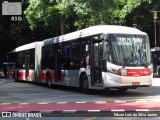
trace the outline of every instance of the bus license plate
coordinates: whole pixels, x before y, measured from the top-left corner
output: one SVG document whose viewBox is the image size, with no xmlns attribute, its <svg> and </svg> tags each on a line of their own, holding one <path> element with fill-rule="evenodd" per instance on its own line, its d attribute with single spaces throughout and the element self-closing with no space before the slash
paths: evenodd
<svg viewBox="0 0 160 120">
<path fill-rule="evenodd" d="M 140 82 L 132 82 L 132 86 L 136 86 L 140 85 Z"/>
</svg>

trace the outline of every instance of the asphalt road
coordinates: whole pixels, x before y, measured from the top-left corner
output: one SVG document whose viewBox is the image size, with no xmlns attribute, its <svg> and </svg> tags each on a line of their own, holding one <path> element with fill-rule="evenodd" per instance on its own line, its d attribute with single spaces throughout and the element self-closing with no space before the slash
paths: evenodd
<svg viewBox="0 0 160 120">
<path fill-rule="evenodd" d="M 66 87 L 56 86 L 51 89 L 41 85 L 36 85 L 31 83 L 17 82 L 12 81 L 14 80 L 5 79 L 1 79 L 0 82 L 0 103 L 48 103 L 67 102 L 87 102 L 106 101 L 160 101 L 160 78 L 154 78 L 153 83 L 151 87 L 142 87 L 135 89 L 130 89 L 126 92 L 120 92 L 116 90 L 102 91 L 94 91 L 89 95 L 82 93 L 79 89 L 71 87 Z"/>
<path fill-rule="evenodd" d="M 14 80 L 4 79 L 0 79 L 0 111 L 8 109 L 10 109 L 6 111 L 9 111 L 16 110 L 24 108 L 24 109 L 29 110 L 27 108 L 31 107 L 31 109 L 36 108 L 36 110 L 44 108 L 48 105 L 55 105 L 60 106 L 65 105 L 72 106 L 75 104 L 79 104 L 84 109 L 83 105 L 87 107 L 87 104 L 89 107 L 86 109 L 88 109 L 90 113 L 87 113 L 87 118 L 85 113 L 80 113 L 72 114 L 73 110 L 72 111 L 62 111 L 53 115 L 58 116 L 56 117 L 38 118 L 40 120 L 48 120 L 52 119 L 59 120 L 63 119 L 66 120 L 70 120 L 74 119 L 79 120 L 81 119 L 86 120 L 105 120 L 107 115 L 108 115 L 107 119 L 113 120 L 115 119 L 120 120 L 125 118 L 127 117 L 114 117 L 114 113 L 117 111 L 113 112 L 98 113 L 92 109 L 94 107 L 99 105 L 93 103 L 99 103 L 103 105 L 99 108 L 101 108 L 106 105 L 108 109 L 110 104 L 110 109 L 111 108 L 116 108 L 120 106 L 122 108 L 127 108 L 128 106 L 128 110 L 132 110 L 133 114 L 138 112 L 133 111 L 133 108 L 136 109 L 136 107 L 143 112 L 154 106 L 154 110 L 157 106 L 157 110 L 159 110 L 160 104 L 160 78 L 154 78 L 152 87 L 144 87 L 136 89 L 130 89 L 126 92 L 121 92 L 121 93 L 116 90 L 102 91 L 94 91 L 89 95 L 82 93 L 79 89 L 71 87 L 64 87 L 56 86 L 51 89 L 46 87 L 42 85 L 36 85 L 31 83 L 17 82 L 12 81 Z M 136 117 L 136 118 L 131 116 L 126 118 L 136 120 L 140 118 Z M 33 120 L 38 119 L 36 118 L 24 118 L 24 120 Z M 141 117 L 141 119 L 145 119 L 146 120 L 152 118 L 150 117 Z M 71 114 L 62 114 L 62 112 L 71 112 Z M 155 119 L 159 119 L 159 117 L 154 117 L 155 116 L 151 117 Z M 94 105 L 89 106 L 89 103 Z M 148 108 L 142 110 L 141 107 L 142 108 Z M 127 111 L 120 111 L 124 113 Z M 65 110 L 65 106 L 63 106 L 64 110 Z M 18 120 L 21 118 L 15 118 Z M 100 117 L 101 115 L 105 117 Z M 65 116 L 63 117 L 59 117 L 60 116 Z M 53 107 L 51 108 L 55 108 L 55 106 Z M 72 116 L 76 116 L 76 118 L 74 117 Z M 158 114 L 160 115 L 159 111 Z M 50 106 L 47 107 L 50 108 Z M 119 104 L 116 103 L 121 103 Z"/>
</svg>

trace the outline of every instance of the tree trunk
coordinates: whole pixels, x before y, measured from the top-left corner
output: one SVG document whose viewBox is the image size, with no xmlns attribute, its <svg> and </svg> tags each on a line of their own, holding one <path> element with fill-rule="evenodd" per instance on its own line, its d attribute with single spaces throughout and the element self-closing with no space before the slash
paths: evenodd
<svg viewBox="0 0 160 120">
<path fill-rule="evenodd" d="M 61 35 L 65 34 L 64 33 L 64 22 L 65 21 L 61 20 L 61 25 L 60 23 L 61 31 Z"/>
</svg>

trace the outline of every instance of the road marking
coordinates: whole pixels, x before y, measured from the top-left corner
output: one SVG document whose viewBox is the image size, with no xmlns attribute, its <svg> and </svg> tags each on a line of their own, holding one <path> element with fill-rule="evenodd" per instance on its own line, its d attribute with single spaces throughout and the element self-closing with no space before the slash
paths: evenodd
<svg viewBox="0 0 160 120">
<path fill-rule="evenodd" d="M 116 112 L 117 110 L 117 112 L 121 111 L 125 111 L 125 109 L 112 109 L 111 112 Z"/>
<path fill-rule="evenodd" d="M 74 102 L 77 103 L 88 103 L 85 101 L 81 101 L 83 102 Z"/>
<path fill-rule="evenodd" d="M 88 110 L 88 112 L 100 112 L 102 110 Z"/>
<path fill-rule="evenodd" d="M 137 109 L 134 111 L 149 111 L 149 109 Z"/>
<path fill-rule="evenodd" d="M 49 104 L 43 103 L 43 105 L 36 103 L 38 104 L 19 103 L 21 104 L 11 104 L 10 106 L 10 103 L 3 103 L 0 105 L 0 109 L 3 111 L 8 111 L 9 108 L 9 110 L 18 111 L 25 111 L 23 110 L 32 111 L 42 111 L 46 110 L 55 111 L 66 113 L 75 113 L 76 111 L 89 112 L 98 112 L 105 111 L 118 112 L 131 110 L 132 111 L 141 111 L 158 110 L 160 107 L 159 108 L 160 103 L 159 102 L 155 103 L 156 102 L 144 102 L 139 103 L 135 102 L 128 102 L 120 104 L 121 103 L 110 102 L 106 102 L 106 104 L 97 104 L 93 102 L 92 103 L 90 102 L 83 104 L 77 104 L 73 102 L 68 102 L 70 103 L 64 102 L 58 102 L 60 103 Z M 63 105 L 58 105 L 61 104 Z"/>
<path fill-rule="evenodd" d="M 36 103 L 39 104 L 49 104 L 49 102 L 43 102 L 41 103 Z"/>
<path fill-rule="evenodd" d="M 108 101 L 97 101 L 94 103 L 99 104 L 104 104 Z"/>
</svg>

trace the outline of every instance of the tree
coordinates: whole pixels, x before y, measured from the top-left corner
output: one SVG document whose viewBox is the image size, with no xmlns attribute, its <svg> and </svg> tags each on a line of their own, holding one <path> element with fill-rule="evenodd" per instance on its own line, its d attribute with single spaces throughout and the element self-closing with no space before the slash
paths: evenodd
<svg viewBox="0 0 160 120">
<path fill-rule="evenodd" d="M 59 9 L 57 5 L 55 0 L 29 0 L 29 4 L 28 8 L 24 12 L 32 30 L 38 27 L 43 28 L 44 28 L 44 26 L 50 27 L 52 28 L 53 26 L 54 30 L 54 31 L 51 32 L 58 33 L 55 31 L 59 31 L 60 30 L 59 27 L 61 23 L 61 17 L 59 13 Z"/>
<path fill-rule="evenodd" d="M 104 24 L 109 23 L 110 20 L 112 15 L 112 11 L 114 7 L 114 1 L 106 0 L 87 0 L 89 1 L 83 0 L 56 0 L 58 1 L 58 5 L 60 9 L 62 15 L 65 15 L 63 16 L 68 17 L 69 13 L 75 13 L 77 15 L 76 22 L 75 20 L 74 25 L 78 27 L 78 29 L 84 28 L 87 27 L 94 25 L 100 24 Z"/>
<path fill-rule="evenodd" d="M 69 25 L 73 26 L 73 25 L 78 29 L 84 28 L 93 25 L 110 23 L 109 22 L 112 16 L 112 12 L 114 8 L 114 1 L 106 0 L 98 0 L 100 1 L 94 0 L 87 0 L 89 1 L 83 0 L 29 0 L 30 5 L 29 6 L 26 10 L 25 13 L 26 17 L 30 24 L 32 29 L 33 29 L 40 25 L 40 22 L 42 25 L 42 23 L 47 26 L 54 25 L 53 27 L 57 29 L 60 28 L 61 28 L 61 32 L 63 35 L 64 31 L 65 33 L 64 28 L 67 29 L 66 28 L 70 29 L 70 27 Z M 73 18 L 72 21 L 67 21 L 71 19 L 72 18 Z"/>
</svg>

